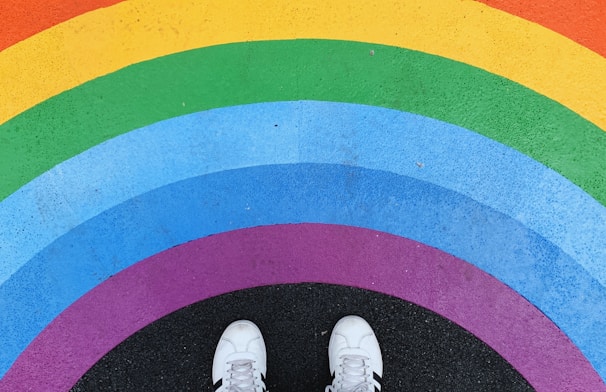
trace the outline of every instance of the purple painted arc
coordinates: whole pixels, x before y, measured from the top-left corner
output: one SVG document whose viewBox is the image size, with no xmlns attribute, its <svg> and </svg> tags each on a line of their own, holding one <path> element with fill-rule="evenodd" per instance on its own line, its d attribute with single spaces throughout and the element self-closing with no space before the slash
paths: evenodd
<svg viewBox="0 0 606 392">
<path fill-rule="evenodd" d="M 273 224 L 316 222 L 369 228 L 413 239 L 454 255 L 490 273 L 521 294 L 552 319 L 571 339 L 599 372 L 605 369 L 604 347 L 606 322 L 600 315 L 606 313 L 606 293 L 604 288 L 564 252 L 518 222 L 467 197 L 423 181 L 391 173 L 344 165 L 299 164 L 295 165 L 275 165 L 228 170 L 174 183 L 139 196 L 101 214 L 70 231 L 41 252 L 0 287 L 0 303 L 15 310 L 9 317 L 0 317 L 0 335 L 20 331 L 16 338 L 7 343 L 0 355 L 3 375 L 27 346 L 51 321 L 88 291 L 121 270 L 159 252 L 195 239 L 238 229 Z M 575 298 L 584 298 L 580 304 Z M 563 276 L 568 284 L 562 285 Z"/>
<path fill-rule="evenodd" d="M 124 270 L 87 293 L 52 322 L 24 352 L 0 383 L 3 390 L 65 390 L 71 387 L 84 372 L 112 348 L 142 327 L 186 305 L 231 291 L 263 285 L 308 282 L 329 283 L 359 287 L 392 295 L 425 307 L 457 323 L 487 343 L 507 360 L 539 391 L 562 391 L 579 390 L 606 391 L 606 387 L 590 364 L 564 334 L 537 309 L 501 282 L 468 263 L 428 246 L 400 237 L 367 229 L 333 225 L 301 224 L 297 225 L 277 225 L 238 230 L 196 240 L 157 254 Z"/>
</svg>

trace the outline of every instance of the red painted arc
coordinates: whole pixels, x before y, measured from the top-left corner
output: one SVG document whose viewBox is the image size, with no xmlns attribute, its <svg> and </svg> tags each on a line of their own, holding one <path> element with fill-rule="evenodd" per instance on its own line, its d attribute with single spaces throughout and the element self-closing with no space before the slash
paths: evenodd
<svg viewBox="0 0 606 392">
<path fill-rule="evenodd" d="M 606 31 L 603 27 L 606 23 L 606 4 L 601 0 L 580 0 L 576 1 L 562 0 L 556 0 L 557 5 L 551 0 L 476 0 L 489 6 L 539 24 L 563 35 L 605 57 L 606 57 Z M 24 0 L 17 2 L 0 2 L 0 14 L 3 18 L 0 28 L 0 51 L 16 43 L 55 25 L 82 14 L 100 8 L 111 6 L 124 0 L 89 0 L 85 2 L 68 2 L 64 0 Z"/>
</svg>

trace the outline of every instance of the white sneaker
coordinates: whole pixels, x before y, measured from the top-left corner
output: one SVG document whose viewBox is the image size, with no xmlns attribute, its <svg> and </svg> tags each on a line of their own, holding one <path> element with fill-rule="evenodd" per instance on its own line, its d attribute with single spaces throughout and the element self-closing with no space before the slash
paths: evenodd
<svg viewBox="0 0 606 392">
<path fill-rule="evenodd" d="M 327 386 L 325 392 L 379 392 L 381 388 L 381 380 L 383 369 L 382 357 L 378 341 L 370 325 L 361 317 L 352 315 L 345 317 L 338 321 L 332 332 L 329 344 L 329 361 L 330 371 L 333 378 L 332 385 Z"/>
<path fill-rule="evenodd" d="M 232 323 L 224 330 L 216 349 L 213 362 L 212 376 L 215 392 L 266 392 L 265 380 L 266 372 L 266 347 L 261 333 L 258 327 L 250 321 L 240 320 Z"/>
</svg>

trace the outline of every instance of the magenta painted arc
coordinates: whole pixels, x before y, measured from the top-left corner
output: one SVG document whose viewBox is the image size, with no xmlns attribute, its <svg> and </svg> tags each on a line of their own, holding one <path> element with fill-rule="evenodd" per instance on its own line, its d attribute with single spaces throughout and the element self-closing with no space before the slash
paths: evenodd
<svg viewBox="0 0 606 392">
<path fill-rule="evenodd" d="M 124 270 L 90 291 L 55 319 L 22 354 L 0 383 L 1 390 L 67 390 L 97 361 L 116 345 L 151 322 L 189 304 L 235 290 L 271 284 L 314 282 L 354 286 L 389 294 L 421 305 L 457 323 L 487 343 L 508 361 L 539 391 L 606 390 L 605 386 L 588 361 L 563 333 L 537 309 L 505 285 L 472 265 L 436 249 L 405 238 L 371 230 L 346 226 L 315 224 L 265 226 L 228 232 L 190 242 L 155 255 Z"/>
</svg>

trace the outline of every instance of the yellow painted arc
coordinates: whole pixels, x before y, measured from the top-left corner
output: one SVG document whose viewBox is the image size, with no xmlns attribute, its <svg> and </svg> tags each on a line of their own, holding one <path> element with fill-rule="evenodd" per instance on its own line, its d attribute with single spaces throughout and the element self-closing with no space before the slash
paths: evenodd
<svg viewBox="0 0 606 392">
<path fill-rule="evenodd" d="M 314 38 L 370 42 L 407 48 L 441 56 L 472 65 L 515 81 L 565 105 L 606 131 L 606 59 L 592 51 L 544 27 L 471 0 L 368 0 L 363 2 L 314 0 L 285 1 L 281 0 L 208 0 L 204 1 L 178 0 L 131 0 L 87 13 L 46 30 L 0 52 L 0 124 L 44 100 L 71 88 L 134 63 L 194 48 L 244 41 Z"/>
</svg>

